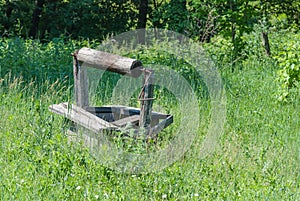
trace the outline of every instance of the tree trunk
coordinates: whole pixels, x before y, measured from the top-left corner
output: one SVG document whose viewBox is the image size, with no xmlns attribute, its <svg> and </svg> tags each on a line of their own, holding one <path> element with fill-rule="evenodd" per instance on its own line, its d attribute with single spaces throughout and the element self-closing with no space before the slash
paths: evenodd
<svg viewBox="0 0 300 201">
<path fill-rule="evenodd" d="M 33 13 L 32 18 L 32 22 L 31 27 L 29 32 L 29 36 L 35 38 L 37 37 L 38 31 L 38 27 L 40 19 L 40 14 L 41 16 L 42 11 L 45 1 L 46 0 L 38 0 L 36 6 L 36 7 Z"/>
<path fill-rule="evenodd" d="M 11 15 L 13 10 L 13 6 L 9 4 L 8 5 L 6 11 L 6 17 L 9 18 L 10 18 Z"/>
<path fill-rule="evenodd" d="M 146 28 L 147 15 L 148 7 L 148 0 L 140 0 L 139 11 L 139 15 L 137 24 L 137 28 Z"/>
<path fill-rule="evenodd" d="M 58 0 L 47 0 L 47 2 L 45 4 L 45 13 L 43 13 L 43 17 L 42 21 L 40 21 L 38 29 L 39 31 L 40 36 L 43 40 L 45 37 L 46 32 L 51 33 L 51 28 L 53 25 L 53 18 L 56 18 L 55 14 L 59 11 L 57 11 L 59 4 L 58 6 L 59 2 Z M 51 37 L 54 35 L 50 34 L 53 35 L 49 37 Z"/>
<path fill-rule="evenodd" d="M 148 6 L 148 0 L 140 0 L 139 11 L 137 26 L 138 29 L 145 29 L 146 27 L 147 18 Z M 145 31 L 140 30 L 138 33 L 138 43 L 144 44 L 145 42 Z"/>
<path fill-rule="evenodd" d="M 238 50 L 236 38 L 236 20 L 233 16 L 233 14 L 232 14 L 231 15 L 230 21 L 231 25 L 231 38 L 233 46 L 233 55 L 231 57 L 231 63 L 232 71 L 235 70 L 233 69 L 235 65 L 235 61 L 237 58 Z M 228 3 L 230 3 L 230 8 L 231 12 L 234 13 L 235 11 L 235 6 L 233 1 L 232 0 Z"/>
<path fill-rule="evenodd" d="M 11 23 L 11 19 L 10 19 L 13 9 L 13 4 L 9 2 L 7 2 L 7 7 L 5 13 L 6 20 L 3 22 L 3 24 L 5 31 L 9 31 L 9 29 L 10 29 L 12 25 Z M 5 32 L 4 36 L 6 34 Z"/>
<path fill-rule="evenodd" d="M 262 42 L 265 49 L 265 51 L 268 57 L 269 56 L 270 58 L 271 54 L 270 46 L 269 42 L 268 33 L 263 31 L 262 34 Z"/>
</svg>

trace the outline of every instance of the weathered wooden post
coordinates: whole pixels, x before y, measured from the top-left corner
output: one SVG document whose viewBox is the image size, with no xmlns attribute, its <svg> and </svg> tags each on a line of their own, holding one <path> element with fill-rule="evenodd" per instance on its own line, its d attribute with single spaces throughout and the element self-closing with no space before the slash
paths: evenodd
<svg viewBox="0 0 300 201">
<path fill-rule="evenodd" d="M 152 109 L 153 102 L 154 80 L 154 73 L 152 69 L 143 69 L 144 72 L 143 85 L 141 93 L 139 97 L 139 99 L 141 102 L 140 118 L 139 122 L 139 126 L 144 128 L 147 129 L 149 128 L 151 123 Z"/>
<path fill-rule="evenodd" d="M 85 66 L 81 64 L 83 63 L 81 62 L 79 62 L 77 56 L 78 58 L 78 52 L 77 50 L 74 54 L 73 52 L 73 67 L 74 79 L 75 97 L 76 105 L 82 108 L 89 106 L 88 87 L 87 70 Z"/>
</svg>

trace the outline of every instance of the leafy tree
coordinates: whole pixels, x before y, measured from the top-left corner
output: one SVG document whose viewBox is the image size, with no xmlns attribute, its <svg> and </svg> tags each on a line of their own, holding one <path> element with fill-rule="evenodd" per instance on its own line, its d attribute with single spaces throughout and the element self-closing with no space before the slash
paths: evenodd
<svg viewBox="0 0 300 201">
<path fill-rule="evenodd" d="M 252 1 L 252 7 L 255 14 L 256 23 L 257 23 L 261 26 L 262 43 L 265 49 L 266 54 L 271 57 L 271 51 L 269 39 L 269 31 L 270 27 L 275 27 L 276 29 L 276 24 L 272 23 L 273 19 L 276 18 L 281 17 L 279 16 L 283 14 L 286 16 L 287 20 L 287 26 L 280 28 L 289 28 L 294 26 L 295 24 L 298 28 L 299 27 L 300 7 L 300 3 L 299 1 L 289 0 L 263 0 L 259 1 Z"/>
<path fill-rule="evenodd" d="M 40 16 L 42 12 L 44 4 L 45 4 L 45 0 L 38 0 L 36 3 L 36 5 L 32 16 L 32 20 L 31 27 L 29 31 L 29 36 L 33 37 L 33 38 L 37 37 L 38 31 L 38 27 L 40 20 Z"/>
<path fill-rule="evenodd" d="M 192 0 L 190 6 L 190 18 L 192 22 L 192 35 L 201 41 L 208 41 L 214 35 L 218 34 L 230 40 L 233 46 L 232 57 L 232 61 L 233 63 L 240 58 L 244 58 L 247 54 L 243 54 L 245 43 L 243 36 L 245 33 L 249 33 L 254 30 L 254 25 L 258 24 L 261 30 L 262 41 L 266 54 L 270 57 L 271 52 L 268 33 L 271 25 L 272 18 L 277 17 L 282 14 L 286 14 L 288 21 L 288 26 L 293 26 L 293 24 L 299 24 L 300 2 L 291 0 L 263 0 L 259 1 L 249 0 L 206 0 L 200 1 L 196 0 Z"/>
<path fill-rule="evenodd" d="M 278 72 L 278 80 L 280 84 L 280 89 L 278 93 L 278 100 L 282 101 L 286 101 L 294 88 L 300 87 L 300 34 L 283 33 L 287 36 L 279 41 L 275 41 L 279 44 L 275 52 L 274 53 L 273 57 L 281 69 Z"/>
<path fill-rule="evenodd" d="M 289 26 L 296 25 L 299 27 L 300 25 L 300 1 L 290 0 L 262 0 L 260 2 L 261 4 L 264 8 L 265 12 L 270 14 L 271 15 L 279 16 L 281 14 L 285 14 L 287 17 L 288 24 Z"/>
<path fill-rule="evenodd" d="M 0 30 L 1 36 L 19 35 L 24 37 L 28 36 L 28 31 L 30 28 L 32 12 L 34 7 L 34 3 L 33 2 L 29 0 L 19 1 L 15 1 L 3 0 L 5 1 L 0 1 Z"/>
<path fill-rule="evenodd" d="M 185 33 L 187 29 L 187 21 L 189 13 L 188 14 L 187 5 L 187 1 L 185 0 L 170 0 L 169 2 L 167 1 L 162 1 L 158 3 L 158 2 L 154 1 L 153 3 L 150 21 L 152 25 L 156 28 L 164 28 L 181 33 Z"/>
<path fill-rule="evenodd" d="M 93 0 L 86 0 L 78 1 L 72 0 L 68 2 L 56 1 L 52 1 L 44 11 L 44 15 L 45 17 L 42 29 L 43 33 L 50 35 L 50 37 L 58 37 L 61 33 L 71 36 L 75 38 L 80 37 L 101 38 L 108 34 L 126 31 L 133 27 L 136 23 L 137 13 L 135 6 L 131 1 L 121 0 L 109 0 L 107 1 L 103 0 L 99 1 Z"/>
<path fill-rule="evenodd" d="M 253 16 L 255 16 L 254 10 L 252 8 L 249 0 L 231 0 L 227 1 L 223 0 L 210 0 L 212 1 L 205 0 L 201 1 L 193 0 L 191 6 L 191 10 L 194 11 L 192 15 L 193 18 L 196 19 L 197 24 L 198 30 L 196 33 L 200 34 L 199 38 L 203 41 L 208 41 L 214 34 L 219 34 L 232 42 L 233 48 L 231 55 L 231 63 L 233 64 L 241 58 L 245 57 L 246 54 L 243 54 L 243 50 L 246 43 L 243 40 L 243 35 L 250 32 L 253 28 L 254 22 Z"/>
<path fill-rule="evenodd" d="M 211 1 L 204 2 L 200 1 L 192 1 L 189 6 L 189 15 L 188 17 L 189 21 L 189 25 L 187 29 L 189 36 L 193 38 L 202 42 L 209 42 L 212 36 L 213 37 L 217 32 L 216 19 L 218 18 L 218 14 L 216 9 L 214 5 Z"/>
<path fill-rule="evenodd" d="M 80 37 L 101 38 L 110 33 L 116 33 L 126 31 L 136 26 L 137 11 L 135 2 L 128 0 L 83 0 L 79 1 L 71 0 L 44 0 L 30 1 L 32 0 L 16 1 L 2 0 L 0 3 L 0 30 L 2 36 L 17 35 L 24 37 L 52 38 L 61 36 L 62 34 L 76 38 Z"/>
</svg>

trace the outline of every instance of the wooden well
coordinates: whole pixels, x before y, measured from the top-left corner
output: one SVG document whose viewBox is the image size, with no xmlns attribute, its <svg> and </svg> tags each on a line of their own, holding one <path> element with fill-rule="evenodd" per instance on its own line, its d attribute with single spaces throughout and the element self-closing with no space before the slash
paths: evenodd
<svg viewBox="0 0 300 201">
<path fill-rule="evenodd" d="M 140 61 L 88 48 L 83 48 L 73 53 L 73 68 L 74 78 L 75 98 L 76 104 L 61 103 L 50 105 L 49 110 L 70 120 L 75 126 L 77 125 L 85 128 L 94 133 L 102 133 L 105 131 L 120 131 L 129 124 L 138 132 L 143 127 L 147 138 L 155 138 L 159 132 L 168 126 L 173 123 L 173 116 L 157 112 L 152 111 L 152 106 L 154 99 L 154 71 L 143 67 Z M 138 98 L 141 102 L 141 108 L 136 108 L 118 105 L 112 106 L 90 106 L 89 104 L 87 72 L 87 67 L 111 71 L 125 76 L 129 76 L 133 79 L 143 75 L 143 86 L 141 86 L 141 92 Z"/>
</svg>

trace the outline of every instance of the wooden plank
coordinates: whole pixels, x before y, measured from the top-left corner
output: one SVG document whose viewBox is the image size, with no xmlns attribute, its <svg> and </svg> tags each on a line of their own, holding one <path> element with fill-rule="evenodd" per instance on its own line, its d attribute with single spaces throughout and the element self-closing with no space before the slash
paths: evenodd
<svg viewBox="0 0 300 201">
<path fill-rule="evenodd" d="M 124 75 L 135 77 L 139 77 L 142 72 L 140 70 L 142 67 L 142 63 L 139 61 L 134 59 L 123 57 L 117 55 L 88 48 L 82 48 L 78 51 L 77 58 L 77 59 L 86 65 L 92 67 L 99 69 L 106 70 Z"/>
<path fill-rule="evenodd" d="M 148 137 L 153 138 L 157 136 L 157 134 L 165 128 L 169 126 L 169 125 L 173 123 L 173 116 L 169 115 L 171 116 L 169 116 L 158 124 L 150 129 L 148 135 Z"/>
<path fill-rule="evenodd" d="M 116 129 L 118 128 L 114 125 L 99 118 L 83 109 L 72 104 L 69 108 L 67 103 L 61 103 L 59 104 L 50 105 L 49 110 L 55 113 L 63 116 L 80 125 L 92 131 L 97 133 L 105 129 Z"/>
<path fill-rule="evenodd" d="M 152 111 L 153 99 L 154 93 L 153 95 L 154 87 L 154 75 L 153 70 L 149 69 L 144 69 L 144 75 L 143 86 L 139 99 L 141 103 L 140 118 L 139 122 L 139 126 L 147 129 L 148 128 L 150 127 L 152 115 L 151 116 Z"/>
<path fill-rule="evenodd" d="M 88 89 L 87 70 L 85 66 L 80 65 L 80 64 L 77 58 L 77 52 L 73 53 L 73 65 L 74 81 L 75 95 L 76 105 L 80 107 L 87 107 L 89 104 Z"/>
<path fill-rule="evenodd" d="M 127 123 L 130 123 L 134 125 L 135 124 L 139 122 L 139 115 L 132 115 L 134 116 L 129 116 L 125 118 L 120 119 L 113 122 L 110 122 L 113 124 L 119 127 L 122 127 L 127 125 Z"/>
</svg>

